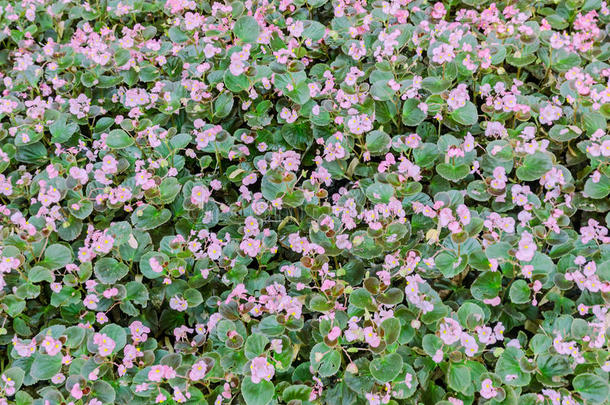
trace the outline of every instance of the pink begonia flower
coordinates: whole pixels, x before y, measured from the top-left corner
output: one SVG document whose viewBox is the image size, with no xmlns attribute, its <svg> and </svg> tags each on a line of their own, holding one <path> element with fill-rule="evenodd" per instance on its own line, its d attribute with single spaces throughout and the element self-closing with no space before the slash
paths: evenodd
<svg viewBox="0 0 610 405">
<path fill-rule="evenodd" d="M 528 262 L 532 260 L 537 249 L 537 245 L 532 236 L 529 232 L 523 231 L 521 238 L 518 245 L 518 250 L 515 255 L 518 260 L 524 261 Z"/>
<path fill-rule="evenodd" d="M 72 388 L 70 391 L 70 395 L 77 400 L 81 399 L 83 396 L 83 391 L 79 383 L 76 383 Z"/>
<path fill-rule="evenodd" d="M 440 337 L 444 343 L 449 345 L 459 341 L 462 329 L 458 322 L 451 318 L 444 318 L 444 322 L 440 324 L 439 332 L 440 330 Z"/>
<path fill-rule="evenodd" d="M 195 381 L 197 380 L 201 380 L 205 375 L 207 371 L 207 367 L 206 363 L 202 360 L 193 364 L 189 373 L 189 377 L 190 379 Z"/>
<path fill-rule="evenodd" d="M 186 311 L 187 308 L 188 310 L 188 302 L 184 298 L 177 296 L 173 296 L 175 297 L 170 298 L 169 304 L 170 308 L 176 310 L 180 312 Z"/>
<path fill-rule="evenodd" d="M 151 367 L 148 374 L 148 380 L 155 382 L 159 382 L 165 379 L 171 379 L 176 377 L 176 372 L 172 367 L 165 365 L 156 365 Z"/>
<path fill-rule="evenodd" d="M 29 343 L 25 344 L 17 340 L 13 340 L 15 350 L 20 357 L 31 357 L 35 352 L 36 354 L 36 341 L 37 340 L 33 339 Z"/>
<path fill-rule="evenodd" d="M 105 334 L 99 333 L 95 333 L 93 339 L 93 343 L 98 346 L 98 354 L 102 356 L 107 356 L 111 354 L 116 346 L 116 344 L 113 339 L 112 339 Z"/>
<path fill-rule="evenodd" d="M 62 348 L 62 344 L 60 340 L 56 340 L 50 336 L 46 336 L 43 341 L 41 345 L 41 347 L 45 349 L 46 353 L 50 356 L 54 356 L 60 352 Z"/>
<path fill-rule="evenodd" d="M 374 332 L 372 327 L 368 327 L 364 328 L 363 332 L 366 343 L 367 343 L 372 347 L 378 347 L 381 341 L 378 335 Z"/>
<path fill-rule="evenodd" d="M 259 254 L 261 244 L 260 240 L 255 239 L 251 238 L 245 238 L 240 244 L 240 249 L 249 256 L 251 257 L 255 257 Z"/>
<path fill-rule="evenodd" d="M 84 306 L 89 309 L 94 311 L 97 307 L 97 303 L 99 302 L 99 298 L 94 294 L 88 294 L 83 301 Z"/>
<path fill-rule="evenodd" d="M 250 366 L 251 372 L 251 379 L 253 383 L 258 384 L 262 380 L 270 381 L 275 374 L 275 370 L 272 364 L 268 361 L 266 357 L 259 356 L 253 359 Z"/>
<path fill-rule="evenodd" d="M 451 62 L 455 58 L 454 47 L 448 44 L 442 43 L 441 45 L 433 49 L 432 53 L 433 57 L 432 56 L 432 61 L 439 64 L 442 64 L 446 62 Z"/>
<path fill-rule="evenodd" d="M 199 185 L 192 188 L 191 192 L 191 196 L 190 201 L 195 205 L 201 206 L 209 201 L 211 194 L 207 188 Z"/>
<path fill-rule="evenodd" d="M 482 397 L 486 399 L 490 399 L 496 397 L 498 393 L 497 389 L 493 388 L 493 383 L 491 379 L 486 379 L 482 381 L 480 393 Z"/>
<path fill-rule="evenodd" d="M 543 124 L 549 125 L 562 116 L 562 109 L 559 107 L 552 104 L 547 104 L 546 106 L 540 109 L 540 117 L 539 115 L 540 123 Z"/>
<path fill-rule="evenodd" d="M 331 329 L 327 336 L 330 341 L 333 341 L 337 339 L 341 334 L 341 329 L 337 326 L 336 326 Z"/>
<path fill-rule="evenodd" d="M 152 271 L 156 273 L 160 273 L 163 271 L 163 267 L 162 266 L 156 258 L 152 257 L 149 260 L 149 264 L 151 268 Z"/>
<path fill-rule="evenodd" d="M 283 343 L 281 339 L 272 339 L 271 341 L 270 348 L 278 354 L 282 352 L 283 348 Z"/>
<path fill-rule="evenodd" d="M 444 354 L 443 350 L 442 349 L 438 349 L 435 353 L 432 359 L 435 363 L 439 363 L 443 360 Z"/>
</svg>

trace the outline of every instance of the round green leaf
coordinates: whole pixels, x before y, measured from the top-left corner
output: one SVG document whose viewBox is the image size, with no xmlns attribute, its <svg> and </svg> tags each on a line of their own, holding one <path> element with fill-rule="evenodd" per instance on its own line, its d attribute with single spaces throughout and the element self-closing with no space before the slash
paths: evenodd
<svg viewBox="0 0 610 405">
<path fill-rule="evenodd" d="M 117 129 L 110 131 L 106 139 L 106 143 L 110 148 L 115 149 L 120 149 L 128 147 L 134 144 L 134 139 L 130 136 L 122 129 Z"/>
<path fill-rule="evenodd" d="M 113 284 L 127 275 L 130 269 L 123 263 L 121 263 L 113 258 L 105 257 L 98 260 L 95 264 L 94 268 L 94 272 L 96 276 L 102 283 L 107 284 Z"/>
<path fill-rule="evenodd" d="M 591 373 L 583 373 L 575 377 L 572 383 L 576 392 L 580 394 L 582 398 L 594 404 L 601 404 L 605 402 L 608 397 L 609 389 L 608 382 L 596 375 Z"/>
<path fill-rule="evenodd" d="M 272 382 L 264 380 L 262 380 L 257 384 L 252 382 L 251 378 L 247 377 L 242 381 L 241 392 L 247 405 L 266 405 L 271 402 L 273 397 L 275 388 Z"/>
<path fill-rule="evenodd" d="M 530 289 L 527 282 L 524 280 L 516 280 L 511 286 L 509 292 L 509 296 L 512 302 L 516 304 L 524 304 L 530 302 Z"/>
<path fill-rule="evenodd" d="M 233 31 L 238 38 L 245 42 L 249 43 L 253 43 L 257 41 L 260 32 L 260 28 L 258 23 L 253 17 L 249 16 L 242 16 L 234 23 Z"/>
<path fill-rule="evenodd" d="M 374 358 L 371 362 L 369 367 L 372 376 L 381 383 L 386 383 L 394 380 L 401 372 L 403 363 L 402 357 L 396 353 L 392 353 L 385 356 Z"/>
<path fill-rule="evenodd" d="M 465 105 L 455 110 L 451 114 L 451 118 L 462 125 L 469 126 L 475 125 L 478 121 L 478 112 L 476 106 L 472 102 L 468 101 Z"/>
</svg>

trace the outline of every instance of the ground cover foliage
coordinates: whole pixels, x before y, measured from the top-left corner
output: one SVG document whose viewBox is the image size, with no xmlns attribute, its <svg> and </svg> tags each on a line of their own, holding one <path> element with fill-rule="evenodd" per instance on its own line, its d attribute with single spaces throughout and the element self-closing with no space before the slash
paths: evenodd
<svg viewBox="0 0 610 405">
<path fill-rule="evenodd" d="M 554 404 L 600 404 L 608 402 L 610 265 L 610 138 L 607 121 L 610 116 L 610 9 L 602 0 L 485 1 L 254 0 L 227 2 L 175 0 L 46 0 L 0 1 L 0 6 L 0 404 L 326 404 Z"/>
</svg>

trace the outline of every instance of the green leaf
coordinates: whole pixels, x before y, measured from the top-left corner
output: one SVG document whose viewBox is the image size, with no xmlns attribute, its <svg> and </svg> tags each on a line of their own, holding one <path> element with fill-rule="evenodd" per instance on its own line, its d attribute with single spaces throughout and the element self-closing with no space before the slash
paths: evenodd
<svg viewBox="0 0 610 405">
<path fill-rule="evenodd" d="M 578 127 L 574 126 L 554 125 L 549 131 L 549 136 L 554 140 L 560 142 L 567 142 L 573 139 L 577 138 L 582 134 L 582 130 Z"/>
<path fill-rule="evenodd" d="M 245 42 L 249 43 L 253 43 L 257 41 L 260 32 L 260 28 L 258 23 L 253 17 L 249 16 L 242 16 L 234 23 L 233 31 L 238 38 Z"/>
<path fill-rule="evenodd" d="M 443 342 L 438 336 L 431 334 L 426 334 L 422 340 L 422 347 L 424 351 L 428 356 L 433 357 L 439 349 L 443 348 Z"/>
<path fill-rule="evenodd" d="M 468 166 L 464 164 L 461 164 L 456 166 L 446 163 L 441 163 L 436 166 L 437 173 L 447 180 L 454 182 L 457 182 L 465 178 L 469 174 L 470 170 Z"/>
<path fill-rule="evenodd" d="M 110 148 L 115 149 L 120 149 L 128 147 L 134 144 L 134 139 L 130 136 L 122 129 L 117 129 L 110 131 L 106 139 L 106 143 Z"/>
<path fill-rule="evenodd" d="M 393 381 L 401 372 L 403 363 L 402 357 L 396 353 L 392 353 L 385 356 L 379 357 L 375 357 L 370 363 L 369 368 L 372 376 L 381 383 L 385 383 Z"/>
<path fill-rule="evenodd" d="M 86 199 L 76 200 L 78 199 L 73 199 L 68 202 L 68 209 L 73 216 L 77 218 L 82 220 L 86 218 L 90 215 L 93 210 L 93 204 L 90 200 Z M 73 208 L 74 204 L 78 205 L 78 209 Z"/>
<path fill-rule="evenodd" d="M 2 305 L 6 307 L 6 311 L 11 318 L 14 318 L 24 311 L 26 306 L 26 301 L 20 298 L 13 294 L 9 294 L 2 298 Z"/>
<path fill-rule="evenodd" d="M 391 139 L 389 135 L 384 132 L 377 130 L 367 133 L 366 138 L 366 148 L 373 156 L 382 155 L 388 152 L 391 146 Z"/>
<path fill-rule="evenodd" d="M 389 184 L 376 182 L 367 187 L 366 194 L 370 201 L 377 203 L 388 203 L 390 199 L 394 194 L 394 188 Z"/>
<path fill-rule="evenodd" d="M 247 90 L 250 84 L 247 76 L 243 74 L 236 76 L 233 75 L 230 70 L 226 70 L 224 76 L 224 82 L 226 86 L 231 92 L 236 93 Z"/>
<path fill-rule="evenodd" d="M 29 281 L 33 283 L 37 283 L 42 281 L 53 282 L 54 278 L 53 272 L 49 269 L 45 267 L 40 266 L 36 266 L 29 270 L 28 275 Z"/>
<path fill-rule="evenodd" d="M 314 138 L 309 125 L 304 123 L 293 123 L 282 125 L 280 132 L 284 140 L 292 147 L 299 150 L 305 150 L 312 143 Z"/>
<path fill-rule="evenodd" d="M 472 380 L 469 368 L 467 366 L 459 364 L 451 363 L 448 370 L 447 377 L 447 383 L 449 387 L 458 392 L 466 394 L 469 388 L 472 384 Z"/>
<path fill-rule="evenodd" d="M 177 178 L 173 177 L 166 177 L 161 183 L 159 187 L 160 193 L 160 198 L 163 203 L 168 204 L 174 201 L 174 200 L 180 191 L 181 190 L 181 186 Z"/>
<path fill-rule="evenodd" d="M 337 350 L 332 349 L 323 343 L 318 343 L 311 349 L 310 356 L 311 367 L 322 377 L 329 377 L 336 374 L 341 364 L 341 353 Z"/>
<path fill-rule="evenodd" d="M 244 348 L 244 353 L 249 360 L 250 360 L 263 354 L 266 346 L 269 342 L 269 340 L 266 336 L 256 333 L 255 333 L 247 337 Z"/>
<path fill-rule="evenodd" d="M 158 209 L 153 206 L 144 204 L 144 205 L 139 207 L 131 214 L 131 221 L 134 226 L 135 227 L 142 230 L 150 230 L 159 227 L 170 219 L 172 214 L 168 209 Z"/>
<path fill-rule="evenodd" d="M 326 29 L 326 27 L 318 21 L 309 20 L 304 22 L 304 29 L 302 34 L 304 38 L 310 39 L 314 42 L 318 41 L 324 37 Z"/>
<path fill-rule="evenodd" d="M 350 304 L 357 308 L 364 309 L 372 305 L 372 297 L 370 292 L 363 288 L 357 288 L 350 294 L 349 299 Z"/>
<path fill-rule="evenodd" d="M 218 118 L 224 118 L 228 116 L 233 109 L 234 101 L 233 93 L 225 91 L 219 95 L 214 104 L 214 116 Z"/>
<path fill-rule="evenodd" d="M 146 306 L 149 299 L 149 294 L 148 290 L 144 284 L 134 281 L 130 281 L 125 285 L 126 289 L 126 295 L 125 300 L 133 301 L 135 303 L 142 306 Z"/>
<path fill-rule="evenodd" d="M 418 106 L 422 101 L 412 98 L 406 100 L 403 105 L 402 114 L 402 121 L 404 125 L 411 126 L 416 126 L 423 121 L 424 121 L 427 116 Z"/>
<path fill-rule="evenodd" d="M 526 156 L 521 167 L 517 168 L 516 174 L 519 179 L 523 181 L 533 181 L 538 180 L 552 168 L 552 161 L 548 154 L 543 152 L 538 152 Z"/>
<path fill-rule="evenodd" d="M 35 378 L 39 380 L 46 380 L 50 379 L 55 375 L 61 370 L 62 362 L 62 355 L 58 354 L 54 356 L 50 356 L 46 354 L 42 354 L 41 352 L 37 352 L 34 356 L 34 360 L 31 367 L 30 371 L 30 375 Z"/>
<path fill-rule="evenodd" d="M 386 318 L 381 324 L 381 328 L 384 333 L 383 337 L 387 345 L 389 345 L 393 343 L 397 340 L 400 335 L 401 330 L 401 326 L 400 321 L 396 318 Z"/>
<path fill-rule="evenodd" d="M 309 401 L 310 395 L 312 388 L 308 386 L 304 385 L 292 385 L 283 390 L 282 396 L 283 402 L 287 403 L 292 400 Z"/>
<path fill-rule="evenodd" d="M 531 378 L 530 374 L 525 373 L 522 369 L 519 361 L 524 355 L 523 351 L 514 347 L 507 347 L 502 354 L 496 364 L 495 371 L 507 385 L 516 386 L 524 386 L 530 383 Z M 517 377 L 507 381 L 507 375 L 513 375 Z"/>
<path fill-rule="evenodd" d="M 605 175 L 601 175 L 600 180 L 595 184 L 590 177 L 586 182 L 584 188 L 584 193 L 589 197 L 593 199 L 601 199 L 607 197 L 610 192 L 610 178 Z"/>
<path fill-rule="evenodd" d="M 41 264 L 50 269 L 55 270 L 64 267 L 68 264 L 73 262 L 73 255 L 71 249 L 61 244 L 53 244 L 45 249 L 45 257 Z"/>
<path fill-rule="evenodd" d="M 494 298 L 498 295 L 502 288 L 502 276 L 500 272 L 494 272 L 488 271 L 481 274 L 473 283 L 471 287 L 471 293 L 474 298 L 479 300 L 490 299 Z"/>
<path fill-rule="evenodd" d="M 530 289 L 527 282 L 524 280 L 516 280 L 511 286 L 509 292 L 509 296 L 512 302 L 516 304 L 524 304 L 530 302 Z"/>
<path fill-rule="evenodd" d="M 271 402 L 274 395 L 275 388 L 273 382 L 262 380 L 257 384 L 252 382 L 251 378 L 247 377 L 242 381 L 241 392 L 247 405 L 265 405 Z"/>
<path fill-rule="evenodd" d="M 94 272 L 96 276 L 102 283 L 107 284 L 113 284 L 127 275 L 130 269 L 123 263 L 119 262 L 113 258 L 103 257 L 95 262 Z"/>
<path fill-rule="evenodd" d="M 437 257 L 435 261 L 436 267 L 440 270 L 444 277 L 451 278 L 462 272 L 465 268 L 467 264 L 467 259 L 464 257 L 458 258 L 453 252 L 447 251 L 442 251 Z"/>
<path fill-rule="evenodd" d="M 186 42 L 189 38 L 190 37 L 176 26 L 172 26 L 169 30 L 168 34 L 172 42 L 179 43 Z"/>
<path fill-rule="evenodd" d="M 475 125 L 478 121 L 478 112 L 476 107 L 471 101 L 467 101 L 465 105 L 455 110 L 451 114 L 451 118 L 462 125 L 469 126 Z"/>
<path fill-rule="evenodd" d="M 115 402 L 116 393 L 113 387 L 107 382 L 102 380 L 98 380 L 93 383 L 92 391 L 94 396 L 99 399 L 102 403 L 106 403 L 110 404 Z"/>
<path fill-rule="evenodd" d="M 78 125 L 74 123 L 66 124 L 67 119 L 63 114 L 48 127 L 52 135 L 51 141 L 54 143 L 63 143 L 69 140 L 74 133 L 78 130 Z"/>
<path fill-rule="evenodd" d="M 484 324 L 485 318 L 485 313 L 482 308 L 478 305 L 472 302 L 464 302 L 460 307 L 457 312 L 458 317 L 459 321 L 465 328 L 472 329 L 478 325 Z"/>
<path fill-rule="evenodd" d="M 601 404 L 605 402 L 608 397 L 609 389 L 608 382 L 596 375 L 591 373 L 585 373 L 577 375 L 573 380 L 572 384 L 576 392 L 580 394 L 582 398 L 594 404 Z"/>
<path fill-rule="evenodd" d="M 536 365 L 540 372 L 543 376 L 549 378 L 568 375 L 572 372 L 570 365 L 570 361 L 565 356 L 561 355 L 553 355 L 546 353 L 542 353 L 536 360 Z M 548 347 L 546 344 L 542 343 L 547 348 L 550 346 L 551 342 L 548 342 Z"/>
<path fill-rule="evenodd" d="M 452 80 L 445 80 L 438 77 L 432 77 L 428 76 L 430 77 L 425 77 L 422 81 L 422 87 L 433 94 L 438 94 L 450 88 L 452 84 Z"/>
<path fill-rule="evenodd" d="M 129 50 L 121 48 L 119 48 L 115 53 L 114 57 L 117 67 L 120 67 L 126 64 L 130 59 L 131 58 Z"/>
</svg>

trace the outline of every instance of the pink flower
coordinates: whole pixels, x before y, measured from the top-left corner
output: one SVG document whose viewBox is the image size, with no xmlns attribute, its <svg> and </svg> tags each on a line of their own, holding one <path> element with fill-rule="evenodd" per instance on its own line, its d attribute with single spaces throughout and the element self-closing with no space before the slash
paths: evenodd
<svg viewBox="0 0 610 405">
<path fill-rule="evenodd" d="M 552 104 L 548 104 L 540 110 L 540 123 L 549 125 L 562 116 L 562 109 Z"/>
<path fill-rule="evenodd" d="M 82 398 L 83 397 L 83 393 L 82 388 L 81 388 L 79 383 L 76 383 L 72 388 L 70 392 L 70 395 L 74 398 L 78 400 Z"/>
<path fill-rule="evenodd" d="M 454 47 L 448 44 L 442 43 L 441 45 L 433 49 L 432 53 L 433 57 L 432 56 L 432 61 L 439 64 L 442 64 L 446 62 L 451 62 L 455 58 Z"/>
<path fill-rule="evenodd" d="M 184 298 L 177 296 L 175 296 L 170 299 L 169 304 L 170 308 L 180 312 L 186 311 L 187 308 L 188 310 L 188 302 Z"/>
<path fill-rule="evenodd" d="M 471 217 L 470 210 L 463 204 L 462 204 L 457 207 L 456 212 L 457 216 L 459 220 L 463 225 L 467 225 L 470 223 Z"/>
<path fill-rule="evenodd" d="M 242 184 L 246 186 L 256 183 L 257 179 L 257 177 L 256 173 L 250 173 L 242 179 Z"/>
<path fill-rule="evenodd" d="M 61 341 L 53 339 L 51 336 L 46 336 L 41 345 L 49 356 L 54 356 L 60 352 L 62 348 L 62 344 Z"/>
<path fill-rule="evenodd" d="M 443 342 L 448 345 L 452 344 L 456 342 L 460 339 L 461 331 L 461 327 L 458 322 L 451 318 L 444 318 L 444 322 L 440 324 L 439 333 L 440 331 L 440 337 Z"/>
<path fill-rule="evenodd" d="M 99 333 L 95 333 L 93 339 L 94 344 L 98 345 L 98 351 L 99 355 L 104 356 L 111 355 L 116 345 L 113 339 L 112 339 L 105 334 Z"/>
<path fill-rule="evenodd" d="M 260 240 L 255 239 L 251 238 L 245 238 L 240 244 L 240 249 L 249 256 L 251 257 L 255 257 L 259 254 L 261 244 Z"/>
<path fill-rule="evenodd" d="M 372 347 L 378 347 L 381 341 L 380 340 L 379 336 L 374 332 L 372 327 L 368 327 L 364 328 L 364 332 L 363 330 L 365 341 Z"/>
<path fill-rule="evenodd" d="M 466 105 L 466 102 L 470 100 L 468 92 L 468 88 L 466 84 L 462 83 L 457 86 L 457 88 L 451 91 L 447 100 L 447 103 L 451 111 L 457 109 Z"/>
<path fill-rule="evenodd" d="M 13 340 L 14 345 L 18 355 L 22 357 L 29 357 L 36 353 L 36 341 L 37 340 L 33 339 L 29 341 L 31 342 L 30 343 L 26 344 L 23 343 L 18 340 Z"/>
<path fill-rule="evenodd" d="M 151 257 L 149 260 L 149 264 L 151 268 L 152 271 L 156 273 L 160 273 L 163 271 L 163 267 L 155 257 Z"/>
<path fill-rule="evenodd" d="M 482 397 L 486 399 L 490 399 L 496 397 L 498 393 L 497 391 L 498 390 L 493 387 L 493 383 L 491 379 L 486 379 L 482 381 L 480 393 Z"/>
<path fill-rule="evenodd" d="M 282 352 L 283 348 L 283 343 L 281 339 L 273 339 L 271 342 L 270 346 L 271 350 L 272 350 L 279 354 L 280 353 Z"/>
<path fill-rule="evenodd" d="M 251 372 L 251 379 L 253 383 L 258 384 L 262 380 L 270 381 L 274 375 L 275 371 L 274 367 L 268 362 L 267 358 L 261 356 L 253 359 L 250 366 Z"/>
<path fill-rule="evenodd" d="M 444 353 L 442 349 L 438 349 L 435 353 L 432 359 L 435 363 L 440 363 L 443 359 Z"/>
<path fill-rule="evenodd" d="M 206 363 L 202 360 L 193 364 L 189 373 L 189 378 L 192 380 L 201 380 L 205 375 L 207 371 L 207 367 Z"/>
<path fill-rule="evenodd" d="M 523 231 L 521 238 L 518 245 L 518 250 L 515 256 L 519 260 L 528 262 L 532 260 L 537 249 L 537 246 L 531 234 L 527 231 Z"/>
<path fill-rule="evenodd" d="M 99 298 L 94 294 L 88 294 L 83 301 L 84 306 L 89 309 L 94 311 L 97 307 L 97 303 L 99 302 Z"/>
<path fill-rule="evenodd" d="M 191 203 L 198 206 L 203 206 L 203 204 L 207 203 L 211 194 L 209 190 L 205 187 L 200 185 L 192 188 L 191 195 Z"/>
<path fill-rule="evenodd" d="M 330 341 L 333 341 L 337 339 L 341 334 L 341 329 L 337 326 L 336 326 L 331 329 L 327 336 Z"/>
</svg>

